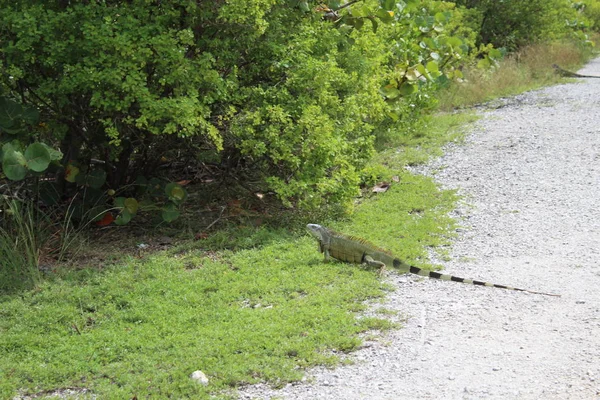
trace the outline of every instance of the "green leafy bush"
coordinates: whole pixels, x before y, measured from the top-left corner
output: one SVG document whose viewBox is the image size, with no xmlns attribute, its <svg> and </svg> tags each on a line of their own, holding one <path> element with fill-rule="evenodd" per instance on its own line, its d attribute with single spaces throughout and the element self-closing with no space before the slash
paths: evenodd
<svg viewBox="0 0 600 400">
<path fill-rule="evenodd" d="M 111 204 L 111 197 L 99 192 L 113 189 L 125 198 L 133 198 L 138 177 L 156 177 L 164 160 L 203 167 L 210 165 L 210 171 L 256 182 L 256 189 L 274 191 L 284 203 L 316 207 L 326 202 L 345 204 L 357 192 L 360 171 L 372 154 L 375 137 L 398 127 L 409 129 L 421 112 L 436 103 L 430 95 L 435 88 L 460 75 L 456 63 L 468 55 L 474 37 L 463 27 L 452 3 L 431 0 L 331 2 L 284 0 L 232 0 L 227 2 L 153 1 L 149 0 L 86 2 L 0 0 L 0 89 L 8 101 L 23 107 L 23 118 L 0 125 L 3 133 L 28 123 L 29 141 L 36 136 L 48 154 L 37 143 L 26 156 L 30 143 L 6 146 L 4 175 L 10 179 L 22 179 L 42 172 L 53 173 L 59 198 L 78 188 L 93 192 L 93 200 Z M 161 203 L 163 218 L 173 219 L 180 200 Z M 120 211 L 116 221 L 126 222 L 133 214 L 119 201 L 112 203 Z M 183 177 L 163 172 L 163 178 L 177 180 Z"/>
<path fill-rule="evenodd" d="M 571 0 L 531 0 L 527 1 L 511 0 L 502 1 L 492 0 L 455 0 L 457 5 L 472 10 L 476 10 L 478 14 L 470 14 L 473 21 L 479 33 L 479 44 L 492 44 L 498 48 L 505 48 L 512 50 L 532 42 L 547 41 L 564 38 L 579 30 L 587 28 L 585 19 L 578 11 Z"/>
</svg>

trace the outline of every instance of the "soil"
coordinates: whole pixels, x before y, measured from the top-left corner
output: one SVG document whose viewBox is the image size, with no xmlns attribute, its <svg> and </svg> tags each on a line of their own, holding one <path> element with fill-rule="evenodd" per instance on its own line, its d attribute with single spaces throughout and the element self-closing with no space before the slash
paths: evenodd
<svg viewBox="0 0 600 400">
<path fill-rule="evenodd" d="M 587 399 L 600 398 L 600 79 L 577 79 L 572 82 L 497 101 L 479 108 L 481 119 L 462 145 L 450 145 L 445 155 L 418 172 L 432 175 L 444 188 L 457 189 L 464 200 L 455 213 L 461 224 L 449 261 L 438 260 L 446 273 L 544 292 L 559 293 L 562 298 L 427 279 L 391 273 L 385 278 L 397 288 L 378 307 L 401 311 L 404 320 L 403 328 L 366 341 L 364 347 L 348 356 L 352 364 L 333 369 L 317 368 L 308 371 L 304 381 L 275 391 L 266 385 L 256 385 L 240 390 L 240 399 Z M 600 57 L 578 72 L 583 75 L 600 75 Z"/>
</svg>

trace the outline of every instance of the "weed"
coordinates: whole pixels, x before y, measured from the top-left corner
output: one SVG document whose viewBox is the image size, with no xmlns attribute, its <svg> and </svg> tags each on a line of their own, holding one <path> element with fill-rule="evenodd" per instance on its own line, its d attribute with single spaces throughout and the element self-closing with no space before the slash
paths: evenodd
<svg viewBox="0 0 600 400">
<path fill-rule="evenodd" d="M 40 273 L 38 268 L 41 249 L 48 239 L 48 231 L 41 225 L 45 222 L 30 203 L 25 203 L 10 199 L 6 204 L 0 217 L 0 291 L 18 288 L 30 287 L 39 281 Z"/>
</svg>

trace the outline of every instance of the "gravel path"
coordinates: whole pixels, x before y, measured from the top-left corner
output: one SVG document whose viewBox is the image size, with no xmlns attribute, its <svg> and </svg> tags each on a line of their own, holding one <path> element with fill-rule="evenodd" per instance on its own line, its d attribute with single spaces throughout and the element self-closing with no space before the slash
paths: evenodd
<svg viewBox="0 0 600 400">
<path fill-rule="evenodd" d="M 430 165 L 423 173 L 435 173 L 436 178 L 445 188 L 458 188 L 465 201 L 456 212 L 462 223 L 458 239 L 453 246 L 452 261 L 442 263 L 447 273 L 535 290 L 563 294 L 559 298 L 390 274 L 388 278 L 398 289 L 386 298 L 384 306 L 405 313 L 404 328 L 384 335 L 351 355 L 354 364 L 332 370 L 317 368 L 309 371 L 306 381 L 274 391 L 263 385 L 252 386 L 240 392 L 240 399 L 590 399 L 600 397 L 600 79 L 579 79 L 575 82 L 528 93 L 498 102 L 498 109 L 481 109 L 482 118 L 463 146 L 451 146 L 445 156 Z M 600 76 L 600 58 L 590 63 L 578 73 Z"/>
</svg>

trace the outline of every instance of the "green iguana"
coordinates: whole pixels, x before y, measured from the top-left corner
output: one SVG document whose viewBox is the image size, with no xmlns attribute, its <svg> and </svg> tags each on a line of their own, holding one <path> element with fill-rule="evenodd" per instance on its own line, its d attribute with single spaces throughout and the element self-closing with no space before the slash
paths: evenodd
<svg viewBox="0 0 600 400">
<path fill-rule="evenodd" d="M 464 283 L 483 286 L 487 286 L 505 289 L 559 297 L 561 295 L 545 293 L 522 289 L 480 281 L 461 278 L 432 271 L 428 271 L 409 265 L 398 259 L 385 250 L 379 248 L 362 239 L 344 235 L 333 231 L 317 224 L 308 224 L 307 228 L 310 234 L 316 238 L 319 244 L 319 249 L 324 255 L 326 262 L 330 256 L 341 261 L 367 265 L 380 268 L 382 270 L 386 267 L 393 267 L 401 272 L 405 272 L 437 279 Z"/>
<path fill-rule="evenodd" d="M 579 74 L 566 70 L 563 69 L 556 64 L 553 64 L 552 66 L 557 74 L 558 74 L 564 77 L 579 78 L 600 78 L 600 76 L 587 75 L 583 75 Z"/>
</svg>

